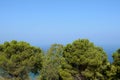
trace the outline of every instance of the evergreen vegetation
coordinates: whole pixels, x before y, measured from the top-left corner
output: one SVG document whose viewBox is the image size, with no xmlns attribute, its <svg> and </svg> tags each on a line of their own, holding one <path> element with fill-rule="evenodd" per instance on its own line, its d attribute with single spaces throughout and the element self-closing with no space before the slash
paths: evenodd
<svg viewBox="0 0 120 80">
<path fill-rule="evenodd" d="M 120 49 L 119 49 L 113 53 L 113 61 L 111 64 L 108 60 L 107 55 L 102 48 L 95 45 L 93 43 L 86 39 L 79 39 L 77 40 L 76 40 L 71 43 L 64 46 L 60 44 L 54 44 L 49 48 L 47 52 L 43 52 L 40 48 L 33 46 L 32 46 L 28 43 L 21 41 L 19 42 L 14 40 L 10 42 L 5 42 L 2 44 L 0 44 L 0 80 L 30 80 L 28 74 L 31 72 L 39 74 L 38 78 L 35 80 L 120 80 Z"/>
<path fill-rule="evenodd" d="M 41 68 L 42 64 L 41 65 L 42 61 L 42 57 L 41 59 L 42 56 L 41 49 L 36 47 L 32 46 L 29 44 L 25 42 L 18 42 L 14 40 L 10 42 L 5 42 L 5 43 L 0 45 L 0 68 L 3 73 L 3 77 L 8 78 L 10 78 L 12 80 L 28 80 L 28 73 L 31 72 L 37 73 Z"/>
</svg>

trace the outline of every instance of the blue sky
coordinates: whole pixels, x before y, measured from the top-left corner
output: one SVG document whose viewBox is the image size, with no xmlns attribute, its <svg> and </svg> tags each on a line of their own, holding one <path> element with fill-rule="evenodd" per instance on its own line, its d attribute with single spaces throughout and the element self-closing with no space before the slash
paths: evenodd
<svg viewBox="0 0 120 80">
<path fill-rule="evenodd" d="M 115 45 L 119 46 L 120 44 L 120 0 L 1 0 L 0 3 L 0 43 L 2 43 L 5 41 L 17 40 L 20 41 L 26 41 L 32 44 L 33 45 L 42 45 L 42 46 L 46 45 L 50 45 L 54 43 L 58 43 L 65 44 L 69 43 L 79 38 L 86 38 L 98 45 Z"/>
</svg>

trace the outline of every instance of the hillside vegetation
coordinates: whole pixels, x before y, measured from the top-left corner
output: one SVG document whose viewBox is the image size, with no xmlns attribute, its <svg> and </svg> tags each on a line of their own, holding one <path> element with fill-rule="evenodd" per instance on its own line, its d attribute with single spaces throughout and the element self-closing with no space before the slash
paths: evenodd
<svg viewBox="0 0 120 80">
<path fill-rule="evenodd" d="M 119 49 L 113 53 L 113 61 L 111 64 L 108 60 L 107 54 L 106 54 L 102 48 L 97 46 L 93 43 L 86 39 L 78 39 L 64 46 L 61 44 L 54 44 L 49 48 L 47 52 L 45 52 L 41 49 L 37 47 L 33 46 L 28 43 L 23 41 L 19 41 L 19 42 L 14 40 L 10 42 L 5 42 L 2 44 L 0 44 L 0 80 L 30 80 L 29 75 L 30 71 L 31 72 L 35 74 L 39 74 L 36 80 L 120 80 L 120 49 Z"/>
</svg>

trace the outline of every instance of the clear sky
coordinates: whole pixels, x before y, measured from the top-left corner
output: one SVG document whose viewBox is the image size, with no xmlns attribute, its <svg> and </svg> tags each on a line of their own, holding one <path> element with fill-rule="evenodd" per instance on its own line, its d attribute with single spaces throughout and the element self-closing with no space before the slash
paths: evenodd
<svg viewBox="0 0 120 80">
<path fill-rule="evenodd" d="M 26 41 L 32 44 L 33 45 L 49 45 L 55 43 L 59 43 L 64 44 L 69 43 L 79 38 L 86 38 L 98 45 L 120 45 L 120 0 L 0 0 L 0 43 L 2 43 L 5 41 L 16 40 L 21 41 Z"/>
</svg>

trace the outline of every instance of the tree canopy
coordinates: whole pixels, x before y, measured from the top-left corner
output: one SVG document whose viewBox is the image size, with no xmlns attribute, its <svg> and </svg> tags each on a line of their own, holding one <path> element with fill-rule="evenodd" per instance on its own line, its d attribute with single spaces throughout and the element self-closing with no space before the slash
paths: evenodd
<svg viewBox="0 0 120 80">
<path fill-rule="evenodd" d="M 95 45 L 87 39 L 80 39 L 76 40 L 71 43 L 65 45 L 59 44 L 54 44 L 45 52 L 38 47 L 32 46 L 28 43 L 23 41 L 18 41 L 14 40 L 9 42 L 5 42 L 2 44 L 0 44 L 0 80 L 30 80 L 29 75 L 31 72 L 35 74 L 38 73 L 39 78 L 38 76 L 37 80 L 120 80 L 120 49 L 116 50 L 113 54 L 113 62 L 109 62 L 107 56 L 107 55 L 104 50 L 100 47 Z"/>
<path fill-rule="evenodd" d="M 98 79 L 102 79 L 103 77 L 102 72 L 101 70 L 103 66 L 105 66 L 108 61 L 107 60 L 107 56 L 105 52 L 104 52 L 102 48 L 96 46 L 92 43 L 88 41 L 90 40 L 84 39 L 79 39 L 75 41 L 71 44 L 67 44 L 64 49 L 63 55 L 68 63 L 69 64 L 72 66 L 73 70 L 74 70 L 78 73 L 74 74 L 71 75 L 73 75 L 75 79 L 79 80 L 80 79 L 91 79 L 93 80 Z"/>
<path fill-rule="evenodd" d="M 34 72 L 34 73 L 38 72 L 39 69 L 41 69 L 42 56 L 41 49 L 30 45 L 31 44 L 22 41 L 18 42 L 14 40 L 10 42 L 5 42 L 5 43 L 0 45 L 0 70 L 1 68 L 3 72 L 4 70 L 4 72 L 9 75 L 7 77 L 12 79 L 19 80 L 23 80 L 28 79 L 28 73 L 30 72 Z"/>
<path fill-rule="evenodd" d="M 119 49 L 114 53 L 113 54 L 113 64 L 116 68 L 116 75 L 114 77 L 115 79 L 120 80 L 120 49 Z"/>
<path fill-rule="evenodd" d="M 44 59 L 43 66 L 41 71 L 40 78 L 42 80 L 59 80 L 60 76 L 59 75 L 59 70 L 61 67 L 62 55 L 63 49 L 63 45 L 57 44 L 53 44 L 50 48 L 45 55 L 43 61 Z"/>
</svg>

